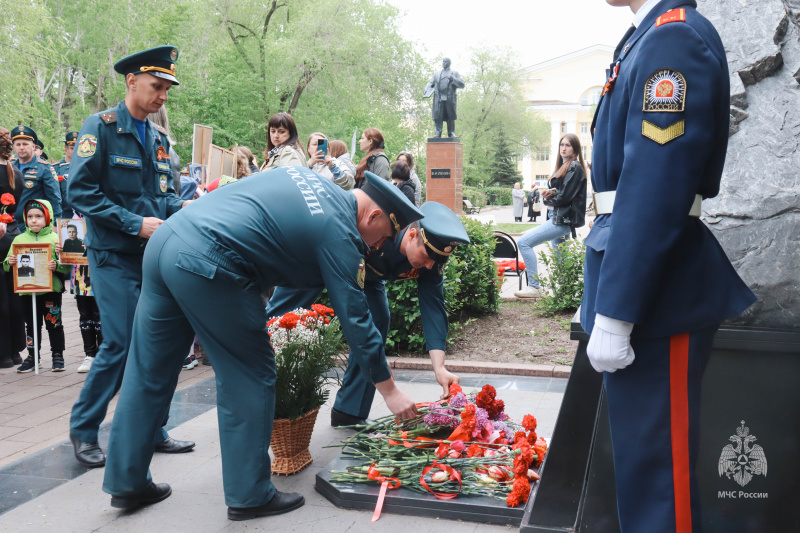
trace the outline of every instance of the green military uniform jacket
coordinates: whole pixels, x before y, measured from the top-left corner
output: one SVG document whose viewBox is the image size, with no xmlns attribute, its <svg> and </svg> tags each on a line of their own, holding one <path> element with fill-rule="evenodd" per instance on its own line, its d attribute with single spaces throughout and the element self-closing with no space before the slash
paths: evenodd
<svg viewBox="0 0 800 533">
<path fill-rule="evenodd" d="M 90 116 L 81 128 L 70 168 L 70 175 L 67 184 L 68 199 L 72 208 L 86 216 L 88 232 L 84 243 L 89 248 L 132 254 L 143 254 L 145 241 L 137 236 L 145 217 L 155 217 L 164 220 L 181 208 L 183 200 L 176 195 L 172 183 L 169 153 L 169 142 L 166 136 L 158 132 L 148 119 L 145 143 L 141 143 L 136 127 L 123 100 L 115 108 Z"/>
</svg>

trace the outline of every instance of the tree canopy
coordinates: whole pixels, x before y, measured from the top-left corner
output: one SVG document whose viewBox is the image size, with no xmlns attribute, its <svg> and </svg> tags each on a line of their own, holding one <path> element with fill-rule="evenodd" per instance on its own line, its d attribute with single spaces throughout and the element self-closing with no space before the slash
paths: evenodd
<svg viewBox="0 0 800 533">
<path fill-rule="evenodd" d="M 189 162 L 193 124 L 213 126 L 215 145 L 248 145 L 258 156 L 266 144 L 266 124 L 271 115 L 282 110 L 294 115 L 303 143 L 314 130 L 349 143 L 354 133 L 375 126 L 383 132 L 390 157 L 402 150 L 412 150 L 423 168 L 425 139 L 432 134 L 429 102 L 421 98 L 422 90 L 436 63 L 427 63 L 400 31 L 398 9 L 380 0 L 193 0 L 102 2 L 98 0 L 4 0 L 0 28 L 0 117 L 5 128 L 27 123 L 37 131 L 52 159 L 56 160 L 65 131 L 78 129 L 90 114 L 112 107 L 125 96 L 124 77 L 113 72 L 114 63 L 132 52 L 169 43 L 181 51 L 175 67 L 181 85 L 171 90 L 166 106 L 176 149 L 184 162 Z M 535 116 L 526 113 L 519 89 L 519 71 L 509 51 L 476 51 L 460 98 L 458 131 L 465 145 L 465 177 L 476 185 L 490 180 L 498 126 L 502 124 L 511 154 L 518 153 L 540 134 Z"/>
</svg>

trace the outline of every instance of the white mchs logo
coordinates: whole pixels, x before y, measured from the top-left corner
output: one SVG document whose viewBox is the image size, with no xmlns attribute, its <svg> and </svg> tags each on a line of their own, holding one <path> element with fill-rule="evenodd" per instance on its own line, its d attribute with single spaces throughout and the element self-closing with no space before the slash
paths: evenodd
<svg viewBox="0 0 800 533">
<path fill-rule="evenodd" d="M 752 443 L 757 440 L 755 436 L 749 434 L 749 428 L 745 427 L 745 421 L 741 421 L 741 426 L 736 429 L 736 434 L 728 438 L 734 444 L 728 444 L 723 448 L 718 465 L 719 477 L 725 475 L 728 479 L 732 478 L 742 487 L 748 484 L 755 475 L 767 476 L 767 461 L 762 447 Z"/>
</svg>

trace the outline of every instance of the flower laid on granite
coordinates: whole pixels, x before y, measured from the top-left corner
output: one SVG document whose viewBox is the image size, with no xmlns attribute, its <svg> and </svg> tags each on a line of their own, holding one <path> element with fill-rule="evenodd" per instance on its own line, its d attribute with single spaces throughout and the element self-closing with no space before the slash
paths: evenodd
<svg viewBox="0 0 800 533">
<path fill-rule="evenodd" d="M 418 416 L 410 420 L 397 420 L 392 415 L 379 419 L 369 426 L 354 426 L 361 431 L 341 442 L 343 457 L 358 462 L 344 471 L 335 471 L 331 482 L 381 483 L 381 493 L 385 494 L 386 489 L 401 487 L 418 492 L 429 492 L 440 499 L 450 499 L 460 495 L 488 496 L 504 500 L 509 507 L 522 505 L 527 501 L 531 483 L 538 481 L 539 476 L 535 469 L 540 466 L 547 451 L 546 441 L 536 435 L 536 418 L 526 414 L 521 424 L 513 421 L 505 413 L 505 405 L 492 386 L 486 385 L 477 393 L 465 394 L 459 385 L 455 384 L 450 387 L 450 398 L 428 404 L 418 404 Z M 379 508 L 383 500 L 379 498 Z"/>
<path fill-rule="evenodd" d="M 332 309 L 315 303 L 310 310 L 299 308 L 280 317 L 273 317 L 267 323 L 267 328 L 275 355 L 276 372 L 277 376 L 275 419 L 295 419 L 323 405 L 327 399 L 329 392 L 326 387 L 328 383 L 337 381 L 336 377 L 328 374 L 338 364 L 338 358 L 344 347 L 343 337 Z"/>
</svg>

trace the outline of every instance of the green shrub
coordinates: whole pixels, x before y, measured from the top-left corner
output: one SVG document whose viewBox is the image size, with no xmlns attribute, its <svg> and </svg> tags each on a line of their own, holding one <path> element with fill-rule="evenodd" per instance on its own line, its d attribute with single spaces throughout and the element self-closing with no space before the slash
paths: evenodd
<svg viewBox="0 0 800 533">
<path fill-rule="evenodd" d="M 466 198 L 475 207 L 482 207 L 487 205 L 487 196 L 483 193 L 481 189 L 470 187 L 463 187 L 463 194 Z"/>
<path fill-rule="evenodd" d="M 467 320 L 469 314 L 498 313 L 500 288 L 496 280 L 496 270 L 492 259 L 495 243 L 491 226 L 462 216 L 462 221 L 470 238 L 471 244 L 457 247 L 444 267 L 444 286 L 445 302 L 450 322 L 450 332 L 457 330 L 461 322 Z M 386 282 L 386 289 L 391 315 L 391 325 L 387 340 L 387 352 L 393 353 L 403 349 L 411 351 L 425 351 L 425 343 L 419 306 L 417 283 L 411 280 Z"/>
<path fill-rule="evenodd" d="M 538 305 L 545 316 L 552 316 L 557 312 L 575 310 L 579 307 L 582 299 L 584 286 L 583 271 L 585 251 L 583 243 L 572 239 L 560 244 L 558 253 L 548 244 L 549 252 L 541 252 L 539 255 L 546 268 L 547 273 L 540 273 L 537 277 L 545 295 L 539 300 Z"/>
<path fill-rule="evenodd" d="M 482 189 L 483 193 L 486 195 L 487 199 L 491 199 L 491 194 L 496 194 L 496 198 L 493 205 L 499 205 L 503 206 L 508 205 L 512 205 L 513 202 L 512 197 L 511 188 L 507 187 L 487 187 Z"/>
</svg>

